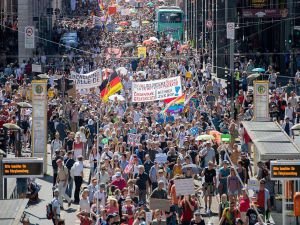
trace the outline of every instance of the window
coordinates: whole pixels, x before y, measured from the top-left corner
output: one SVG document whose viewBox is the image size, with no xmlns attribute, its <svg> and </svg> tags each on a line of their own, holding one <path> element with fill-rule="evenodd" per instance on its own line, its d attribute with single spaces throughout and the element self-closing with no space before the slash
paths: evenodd
<svg viewBox="0 0 300 225">
<path fill-rule="evenodd" d="M 182 13 L 168 12 L 161 12 L 159 15 L 159 22 L 164 23 L 181 23 L 182 21 Z"/>
</svg>

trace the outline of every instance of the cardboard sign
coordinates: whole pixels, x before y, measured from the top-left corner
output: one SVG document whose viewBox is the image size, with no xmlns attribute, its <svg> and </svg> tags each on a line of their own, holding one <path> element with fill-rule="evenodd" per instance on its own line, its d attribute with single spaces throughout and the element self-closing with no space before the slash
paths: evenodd
<svg viewBox="0 0 300 225">
<path fill-rule="evenodd" d="M 191 178 L 187 179 L 178 179 L 174 180 L 175 188 L 177 197 L 178 196 L 183 196 L 188 195 L 195 194 L 194 180 Z"/>
<path fill-rule="evenodd" d="M 158 210 L 169 211 L 170 209 L 170 201 L 166 199 L 160 199 L 150 198 L 150 202 L 149 200 L 150 205 L 150 209 L 153 210 L 160 209 Z"/>
<path fill-rule="evenodd" d="M 163 164 L 163 163 L 167 162 L 167 154 L 163 153 L 159 153 L 155 155 L 155 161 L 159 163 L 159 164 Z"/>
</svg>

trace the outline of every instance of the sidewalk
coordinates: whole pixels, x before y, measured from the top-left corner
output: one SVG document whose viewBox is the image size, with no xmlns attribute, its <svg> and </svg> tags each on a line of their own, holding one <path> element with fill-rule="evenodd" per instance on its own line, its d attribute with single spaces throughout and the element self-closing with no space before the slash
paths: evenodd
<svg viewBox="0 0 300 225">
<path fill-rule="evenodd" d="M 31 224 L 46 225 L 52 224 L 52 222 L 46 218 L 46 205 L 53 199 L 52 184 L 52 175 L 53 177 L 50 155 L 50 150 L 48 145 L 48 165 L 47 172 L 48 170 L 48 175 L 41 179 L 37 179 L 36 182 L 42 186 L 39 195 L 40 200 L 37 204 L 31 205 L 25 210 L 25 212 L 30 221 Z M 79 225 L 80 221 L 76 217 L 76 213 L 78 209 L 79 205 L 72 204 L 70 208 L 67 207 L 67 203 L 64 203 L 65 210 L 61 210 L 61 218 L 65 220 L 65 225 Z M 89 168 L 84 168 L 84 184 L 87 184 L 89 172 Z M 75 187 L 73 185 L 73 192 Z"/>
</svg>

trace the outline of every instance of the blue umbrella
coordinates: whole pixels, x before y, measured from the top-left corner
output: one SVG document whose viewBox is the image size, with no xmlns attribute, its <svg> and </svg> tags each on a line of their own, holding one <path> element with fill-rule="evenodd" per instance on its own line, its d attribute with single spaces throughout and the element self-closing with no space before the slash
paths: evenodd
<svg viewBox="0 0 300 225">
<path fill-rule="evenodd" d="M 261 68 L 255 68 L 251 71 L 254 72 L 264 73 L 265 71 L 265 69 Z"/>
</svg>

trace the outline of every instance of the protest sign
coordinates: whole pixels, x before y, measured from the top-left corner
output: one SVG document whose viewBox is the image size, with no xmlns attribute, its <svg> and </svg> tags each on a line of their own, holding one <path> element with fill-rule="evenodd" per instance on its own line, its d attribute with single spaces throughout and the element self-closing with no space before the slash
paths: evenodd
<svg viewBox="0 0 300 225">
<path fill-rule="evenodd" d="M 248 182 L 247 187 L 249 190 L 258 191 L 259 189 L 259 181 L 255 178 L 251 178 L 253 179 L 249 179 Z"/>
<path fill-rule="evenodd" d="M 163 153 L 159 153 L 155 155 L 155 161 L 161 164 L 167 162 L 167 154 Z"/>
<path fill-rule="evenodd" d="M 138 57 L 141 58 L 145 58 L 146 56 L 147 48 L 145 47 L 138 47 Z"/>
<path fill-rule="evenodd" d="M 152 219 L 152 212 L 146 212 L 146 224 L 148 224 L 149 225 L 152 221 L 153 217 Z"/>
<path fill-rule="evenodd" d="M 128 144 L 133 146 L 140 142 L 141 135 L 139 134 L 135 134 L 129 133 L 128 136 Z"/>
<path fill-rule="evenodd" d="M 121 14 L 122 16 L 126 16 L 130 15 L 130 9 L 128 8 L 123 9 L 121 10 Z"/>
<path fill-rule="evenodd" d="M 93 26 L 96 27 L 101 27 L 102 25 L 101 17 L 95 16 L 93 16 Z"/>
<path fill-rule="evenodd" d="M 69 78 L 75 81 L 76 87 L 77 90 L 94 88 L 100 86 L 102 82 L 102 73 L 101 69 L 98 69 L 96 70 L 86 74 L 81 74 L 74 71 L 71 71 L 70 76 Z"/>
<path fill-rule="evenodd" d="M 170 204 L 169 200 L 165 199 L 160 199 L 150 198 L 150 202 L 149 200 L 150 205 L 150 209 L 153 210 L 159 209 L 165 211 L 169 211 L 170 209 Z"/>
<path fill-rule="evenodd" d="M 175 187 L 176 193 L 177 196 L 188 195 L 194 194 L 195 193 L 194 182 L 192 178 L 188 178 L 190 179 L 178 179 L 174 180 Z"/>
<path fill-rule="evenodd" d="M 113 15 L 117 13 L 117 9 L 116 6 L 109 6 L 108 9 L 108 13 L 109 15 Z"/>
<path fill-rule="evenodd" d="M 42 66 L 37 64 L 32 64 L 32 72 L 40 72 L 41 74 L 42 70 Z"/>
<path fill-rule="evenodd" d="M 168 78 L 164 79 L 148 81 L 144 82 L 133 82 L 132 85 L 132 102 L 147 102 L 166 99 L 181 96 L 182 94 L 181 79 L 178 75 L 177 77 Z"/>
</svg>

